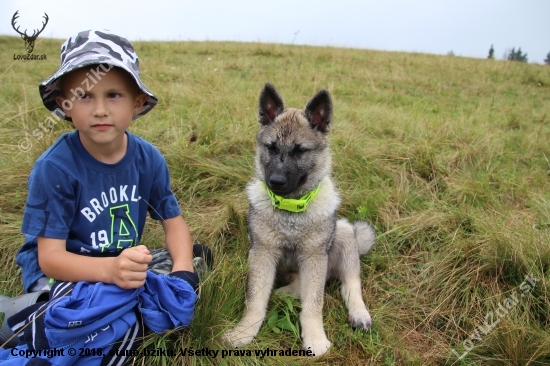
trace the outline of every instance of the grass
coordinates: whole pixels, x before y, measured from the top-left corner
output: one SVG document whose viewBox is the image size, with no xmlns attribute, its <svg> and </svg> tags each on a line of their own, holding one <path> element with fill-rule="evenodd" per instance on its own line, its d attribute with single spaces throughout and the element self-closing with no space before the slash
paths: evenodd
<svg viewBox="0 0 550 366">
<path fill-rule="evenodd" d="M 155 144 L 164 154 L 170 167 L 173 187 L 195 240 L 212 246 L 217 260 L 214 270 L 204 283 L 192 326 L 184 331 L 146 338 L 147 347 L 224 350 L 217 337 L 242 316 L 247 265 L 246 197 L 243 190 L 253 174 L 257 99 L 265 81 L 272 81 L 290 106 L 302 107 L 318 89 L 327 88 L 332 92 L 335 118 L 330 137 L 335 179 L 343 196 L 339 216 L 370 221 L 377 230 L 378 242 L 372 252 L 362 258 L 363 294 L 375 324 L 368 334 L 350 329 L 336 283 L 327 284 L 324 311 L 325 328 L 334 348 L 320 361 L 302 357 L 163 357 L 145 360 L 147 364 L 210 364 L 250 365 L 259 364 L 414 365 L 546 365 L 550 363 L 550 274 L 550 67 L 512 62 L 419 54 L 251 43 L 181 42 L 138 42 L 134 45 L 140 57 L 143 81 L 161 100 L 153 112 L 134 122 L 130 130 Z M 0 143 L 1 147 L 0 222 L 0 292 L 15 295 L 22 292 L 19 270 L 13 259 L 24 238 L 19 232 L 26 195 L 26 180 L 35 159 L 71 125 L 59 122 L 38 141 L 30 135 L 48 115 L 37 94 L 37 85 L 57 69 L 60 40 L 38 39 L 35 53 L 47 53 L 48 61 L 12 61 L 12 53 L 23 53 L 23 42 L 17 37 L 0 37 Z M 255 341 L 243 350 L 301 349 L 298 327 L 299 301 L 273 295 L 268 310 L 272 323 L 265 323 Z M 155 247 L 163 238 L 160 224 L 148 222 L 144 243 Z M 521 298 L 519 289 L 528 273 L 539 281 Z M 499 308 L 516 290 L 518 301 L 499 319 Z M 492 313 L 498 323 L 486 334 L 479 332 Z M 33 145 L 28 152 L 21 152 L 17 143 L 26 136 Z M 460 361 L 458 356 L 471 349 Z"/>
</svg>

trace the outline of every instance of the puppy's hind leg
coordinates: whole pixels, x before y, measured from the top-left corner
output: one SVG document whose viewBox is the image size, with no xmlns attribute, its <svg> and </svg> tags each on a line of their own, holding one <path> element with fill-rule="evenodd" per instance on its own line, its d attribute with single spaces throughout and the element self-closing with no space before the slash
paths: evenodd
<svg viewBox="0 0 550 366">
<path fill-rule="evenodd" d="M 337 223 L 335 239 L 329 253 L 329 276 L 338 278 L 341 283 L 341 294 L 349 313 L 349 321 L 351 326 L 366 331 L 370 329 L 372 320 L 363 300 L 362 293 L 360 275 L 360 263 L 359 248 L 353 226 L 345 220 L 340 219 Z"/>
<path fill-rule="evenodd" d="M 250 249 L 248 259 L 249 263 L 248 280 L 244 314 L 242 319 L 233 329 L 226 332 L 222 337 L 224 342 L 235 347 L 239 347 L 250 343 L 257 334 L 266 315 L 266 309 L 273 285 L 275 276 L 277 260 L 280 253 L 273 253 L 264 249 L 260 246 L 256 245 Z"/>
</svg>

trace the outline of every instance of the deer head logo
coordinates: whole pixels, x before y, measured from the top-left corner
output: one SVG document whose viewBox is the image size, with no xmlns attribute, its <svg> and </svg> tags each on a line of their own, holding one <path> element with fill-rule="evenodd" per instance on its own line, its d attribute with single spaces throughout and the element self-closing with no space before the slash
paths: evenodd
<svg viewBox="0 0 550 366">
<path fill-rule="evenodd" d="M 39 34 L 43 31 L 47 24 L 49 19 L 47 14 L 44 13 L 45 22 L 42 23 L 42 29 L 38 30 L 34 30 L 31 36 L 27 35 L 26 30 L 22 33 L 19 30 L 19 25 L 16 29 L 16 20 L 19 16 L 18 15 L 18 11 L 16 11 L 12 18 L 12 26 L 15 31 L 20 34 L 22 38 L 25 42 L 25 46 L 28 54 L 32 53 L 34 46 L 36 40 Z"/>
</svg>

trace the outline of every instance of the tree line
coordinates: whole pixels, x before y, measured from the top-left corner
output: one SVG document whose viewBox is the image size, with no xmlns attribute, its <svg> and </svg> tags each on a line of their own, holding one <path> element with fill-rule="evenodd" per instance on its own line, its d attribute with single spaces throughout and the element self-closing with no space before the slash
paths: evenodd
<svg viewBox="0 0 550 366">
<path fill-rule="evenodd" d="M 511 61 L 525 62 L 526 63 L 528 62 L 528 58 L 527 53 L 523 53 L 520 46 L 516 51 L 515 47 L 514 46 L 511 50 L 507 50 L 504 55 L 504 59 Z M 494 59 L 494 48 L 492 44 L 491 46 L 488 55 L 487 59 Z M 544 60 L 545 65 L 550 65 L 550 52 L 549 52 Z"/>
</svg>

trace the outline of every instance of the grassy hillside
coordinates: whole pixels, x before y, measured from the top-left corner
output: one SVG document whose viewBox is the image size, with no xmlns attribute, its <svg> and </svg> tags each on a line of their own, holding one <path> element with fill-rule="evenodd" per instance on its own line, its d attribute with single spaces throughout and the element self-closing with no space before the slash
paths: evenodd
<svg viewBox="0 0 550 366">
<path fill-rule="evenodd" d="M 501 61 L 418 54 L 265 44 L 170 42 L 136 42 L 144 82 L 161 100 L 153 112 L 133 123 L 131 131 L 154 143 L 166 157 L 171 170 L 172 184 L 196 241 L 209 244 L 216 252 L 216 268 L 204 283 L 193 324 L 189 330 L 147 339 L 148 347 L 226 350 L 217 337 L 242 316 L 247 264 L 246 197 L 243 189 L 252 176 L 258 94 L 266 81 L 271 81 L 283 95 L 288 106 L 302 107 L 318 89 L 329 88 L 334 101 L 334 123 L 330 138 L 333 155 L 334 176 L 344 200 L 338 214 L 351 220 L 366 219 L 374 225 L 379 239 L 374 250 L 362 258 L 363 293 L 374 322 L 372 331 L 366 334 L 350 329 L 336 282 L 326 286 L 324 320 L 328 338 L 334 343 L 330 354 L 320 360 L 296 357 L 184 357 L 184 364 L 303 364 L 324 363 L 344 365 L 542 365 L 550 364 L 550 139 L 550 67 Z M 19 232 L 26 195 L 26 180 L 35 159 L 61 134 L 72 129 L 68 123 L 59 122 L 38 141 L 31 134 L 49 114 L 38 97 L 38 84 L 57 70 L 61 40 L 39 39 L 34 53 L 47 55 L 47 61 L 13 61 L 13 53 L 24 54 L 23 41 L 14 37 L 0 37 L 0 248 L 0 292 L 14 295 L 22 292 L 19 271 L 13 259 L 24 238 Z M 280 331 L 264 323 L 257 339 L 244 350 L 300 349 L 301 341 L 296 326 Z M 296 299 L 273 296 L 267 313 L 297 324 L 300 304 Z M 159 246 L 163 227 L 151 221 L 146 228 L 145 245 Z M 182 359 L 174 357 L 146 358 L 146 364 L 182 364 Z M 32 145 L 27 152 L 21 152 L 18 142 L 26 136 Z"/>
</svg>

